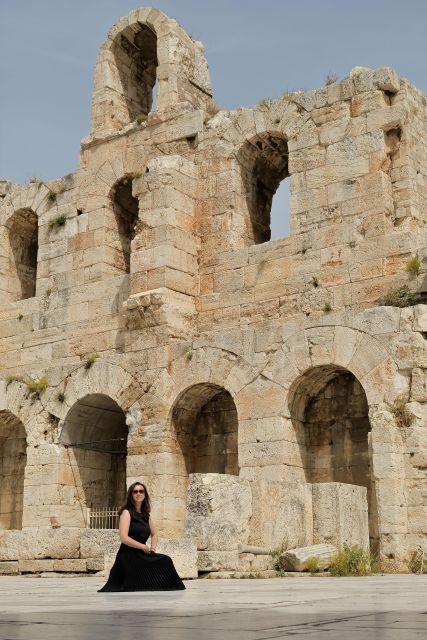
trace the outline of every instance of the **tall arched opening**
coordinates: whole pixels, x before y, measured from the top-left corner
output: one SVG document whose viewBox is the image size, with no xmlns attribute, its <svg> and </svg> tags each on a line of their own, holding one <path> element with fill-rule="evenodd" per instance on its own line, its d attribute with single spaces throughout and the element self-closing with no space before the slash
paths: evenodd
<svg viewBox="0 0 427 640">
<path fill-rule="evenodd" d="M 124 176 L 112 188 L 110 195 L 115 218 L 115 225 L 117 233 L 112 236 L 113 247 L 114 251 L 113 260 L 114 266 L 119 270 L 125 273 L 130 273 L 130 263 L 131 243 L 135 235 L 135 231 L 138 218 L 138 199 L 132 195 L 132 176 Z"/>
<path fill-rule="evenodd" d="M 9 231 L 9 239 L 11 251 L 11 291 L 13 300 L 17 300 L 30 298 L 36 295 L 37 260 L 38 248 L 38 219 L 36 214 L 29 208 L 24 208 L 17 211 L 13 214 Z"/>
<path fill-rule="evenodd" d="M 246 143 L 240 151 L 239 156 L 248 214 L 247 229 L 247 244 L 259 244 L 269 241 L 272 236 L 272 218 L 271 218 L 273 199 L 279 187 L 283 188 L 285 179 L 289 178 L 288 161 L 289 152 L 286 139 L 278 133 L 266 133 L 258 135 Z M 274 220 L 274 237 L 279 237 L 278 229 L 282 226 L 285 235 L 285 231 L 288 227 L 288 220 Z M 287 215 L 286 207 L 282 207 L 284 219 Z M 280 210 L 275 214 L 280 217 Z"/>
<path fill-rule="evenodd" d="M 0 530 L 22 529 L 24 482 L 26 463 L 26 449 L 27 449 L 25 428 L 21 421 L 12 413 L 2 410 L 0 414 Z"/>
<path fill-rule="evenodd" d="M 233 399 L 228 391 L 222 387 L 208 383 L 202 383 L 193 386 L 184 391 L 178 399 L 173 410 L 172 418 L 178 440 L 185 462 L 187 474 L 194 473 L 214 473 L 238 475 L 238 419 L 236 407 Z"/>
<path fill-rule="evenodd" d="M 126 488 L 127 427 L 125 413 L 113 399 L 104 394 L 90 394 L 76 402 L 68 412 L 61 432 L 60 443 L 67 447 L 68 459 L 77 493 L 81 498 L 81 503 L 85 506 L 91 508 L 119 506 L 125 500 Z"/>
<path fill-rule="evenodd" d="M 296 382 L 291 390 L 290 405 L 292 419 L 298 437 L 303 459 L 306 481 L 312 483 L 335 482 L 362 486 L 367 488 L 369 528 L 371 544 L 376 548 L 378 536 L 377 513 L 369 443 L 370 428 L 368 403 L 364 389 L 355 376 L 346 369 L 331 365 L 316 367 L 308 371 Z"/>
<path fill-rule="evenodd" d="M 157 52 L 157 34 L 146 24 L 138 23 L 125 29 L 116 37 L 113 52 L 123 92 L 124 100 L 123 106 L 127 110 L 127 114 L 119 114 L 119 119 L 130 122 L 140 118 L 145 118 L 152 109 L 153 101 L 153 92 L 156 82 L 158 61 Z"/>
</svg>

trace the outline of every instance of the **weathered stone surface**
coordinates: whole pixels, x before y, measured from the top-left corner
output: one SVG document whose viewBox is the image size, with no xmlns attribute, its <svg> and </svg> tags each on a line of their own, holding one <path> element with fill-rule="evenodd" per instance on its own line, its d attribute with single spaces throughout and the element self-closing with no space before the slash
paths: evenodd
<svg viewBox="0 0 427 640">
<path fill-rule="evenodd" d="M 197 578 L 198 558 L 196 543 L 195 538 L 188 536 L 174 540 L 160 539 L 157 551 L 170 556 L 174 563 L 176 570 L 182 579 L 188 579 Z"/>
<path fill-rule="evenodd" d="M 203 551 L 198 551 L 197 567 L 199 571 L 224 571 L 235 570 L 239 563 L 239 555 L 236 549 L 227 551 L 225 550 L 219 551 L 205 550 Z"/>
<path fill-rule="evenodd" d="M 291 549 L 281 554 L 279 560 L 282 568 L 286 571 L 305 571 L 307 568 L 307 561 L 311 558 L 319 558 L 319 566 L 321 569 L 325 569 L 329 568 L 333 555 L 338 552 L 336 546 L 329 544 L 316 544 L 307 547 Z"/>
<path fill-rule="evenodd" d="M 367 487 L 369 536 L 382 554 L 404 559 L 426 531 L 425 498 L 420 489 L 425 481 L 425 440 L 421 433 L 426 420 L 427 306 L 390 307 L 414 290 L 426 297 L 426 98 L 391 69 L 354 68 L 349 77 L 312 91 L 289 93 L 251 108 L 219 112 L 212 101 L 208 67 L 201 48 L 176 22 L 155 9 L 141 9 L 118 21 L 102 46 L 95 70 L 91 133 L 82 143 L 79 167 L 73 174 L 48 182 L 0 183 L 0 561 L 113 558 L 118 546 L 117 532 L 87 530 L 90 509 L 112 508 L 109 523 L 100 511 L 90 526 L 117 527 L 116 507 L 124 502 L 125 484 L 143 480 L 149 489 L 161 538 L 180 539 L 186 528 L 196 536 L 200 551 L 219 552 L 242 543 L 305 546 L 317 539 L 366 540 L 366 515 L 348 485 Z M 291 235 L 270 242 L 272 197 L 281 182 L 290 179 Z M 354 530 L 335 514 L 345 514 L 344 503 L 362 518 Z M 343 488 L 330 492 L 326 485 L 338 479 Z M 197 484 L 192 474 L 211 479 Z"/>
<path fill-rule="evenodd" d="M 30 573 L 49 572 L 54 570 L 54 560 L 43 559 L 45 560 L 19 560 L 18 565 L 20 573 Z"/>
<path fill-rule="evenodd" d="M 18 574 L 19 569 L 17 561 L 11 561 L 9 562 L 0 562 L 0 575 L 14 575 Z"/>
<path fill-rule="evenodd" d="M 313 544 L 328 543 L 342 549 L 343 544 L 358 545 L 369 549 L 368 502 L 366 488 L 358 486 L 340 483 L 317 483 L 312 485 L 313 499 Z"/>
<path fill-rule="evenodd" d="M 56 572 L 76 572 L 74 573 L 86 572 L 87 568 L 86 559 L 59 559 L 53 561 L 53 570 Z"/>
<path fill-rule="evenodd" d="M 237 477 L 218 474 L 191 474 L 188 495 L 188 510 L 187 531 L 196 539 L 198 550 L 221 551 L 225 549 L 237 549 L 239 543 L 247 542 L 249 537 L 249 525 L 252 512 L 252 499 L 250 486 L 248 482 Z"/>
</svg>

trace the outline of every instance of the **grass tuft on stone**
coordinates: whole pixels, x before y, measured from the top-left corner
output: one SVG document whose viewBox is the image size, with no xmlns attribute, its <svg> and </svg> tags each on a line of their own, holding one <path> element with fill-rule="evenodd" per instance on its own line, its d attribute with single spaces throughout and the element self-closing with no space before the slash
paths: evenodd
<svg viewBox="0 0 427 640">
<path fill-rule="evenodd" d="M 411 291 L 407 285 L 404 285 L 396 289 L 389 292 L 377 299 L 377 304 L 381 306 L 390 306 L 403 308 L 405 307 L 412 306 L 419 303 L 422 297 L 418 293 Z"/>
<path fill-rule="evenodd" d="M 371 575 L 373 571 L 373 559 L 369 550 L 357 545 L 352 545 L 344 544 L 342 550 L 336 553 L 331 560 L 330 572 L 332 576 L 344 577 L 345 576 L 364 576 Z"/>
</svg>

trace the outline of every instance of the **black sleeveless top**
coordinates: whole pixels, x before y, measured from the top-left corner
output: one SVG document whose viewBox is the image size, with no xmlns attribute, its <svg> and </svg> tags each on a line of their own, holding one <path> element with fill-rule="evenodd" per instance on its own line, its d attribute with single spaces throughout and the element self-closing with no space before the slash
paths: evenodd
<svg viewBox="0 0 427 640">
<path fill-rule="evenodd" d="M 130 537 L 138 542 L 145 544 L 147 540 L 150 536 L 150 528 L 148 523 L 142 514 L 138 512 L 132 511 L 130 513 L 131 519 L 128 536 Z"/>
</svg>

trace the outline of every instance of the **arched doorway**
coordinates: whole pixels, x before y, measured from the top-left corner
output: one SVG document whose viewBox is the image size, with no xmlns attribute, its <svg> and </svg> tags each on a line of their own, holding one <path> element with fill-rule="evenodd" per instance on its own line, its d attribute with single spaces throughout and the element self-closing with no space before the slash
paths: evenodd
<svg viewBox="0 0 427 640">
<path fill-rule="evenodd" d="M 69 460 L 77 493 L 81 495 L 81 503 L 90 508 L 119 506 L 124 500 L 126 491 L 127 426 L 124 412 L 111 397 L 101 394 L 90 394 L 79 400 L 72 406 L 65 419 L 59 442 L 67 447 Z"/>
<path fill-rule="evenodd" d="M 26 435 L 24 425 L 14 414 L 3 410 L 0 414 L 0 530 L 11 529 L 22 529 L 24 481 L 26 462 Z"/>
<path fill-rule="evenodd" d="M 180 395 L 173 409 L 172 419 L 177 437 L 185 462 L 187 474 L 194 473 L 214 473 L 238 475 L 238 450 L 237 446 L 238 426 L 238 418 L 235 404 L 229 392 L 221 386 L 208 383 L 201 383 L 188 388 Z"/>
<path fill-rule="evenodd" d="M 368 403 L 363 387 L 354 375 L 346 369 L 331 365 L 316 367 L 308 371 L 292 386 L 290 397 L 290 407 L 292 420 L 296 431 L 302 453 L 306 481 L 312 483 L 335 482 L 364 486 L 367 490 L 370 541 L 375 546 L 378 536 L 376 505 L 369 447 L 370 428 Z"/>
</svg>

